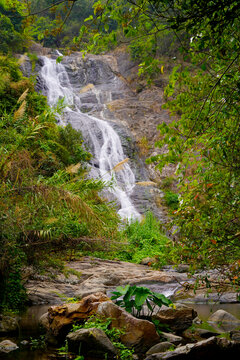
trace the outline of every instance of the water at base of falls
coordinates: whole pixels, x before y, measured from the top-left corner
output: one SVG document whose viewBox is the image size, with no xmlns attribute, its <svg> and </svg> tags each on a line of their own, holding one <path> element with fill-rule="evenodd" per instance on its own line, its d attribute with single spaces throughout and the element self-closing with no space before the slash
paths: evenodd
<svg viewBox="0 0 240 360">
<path fill-rule="evenodd" d="M 104 182 L 113 183 L 112 187 L 108 189 L 115 197 L 120 205 L 120 209 L 118 212 L 122 219 L 135 220 L 140 220 L 141 216 L 134 206 L 130 198 L 132 192 L 135 185 L 135 177 L 127 161 L 124 162 L 125 157 L 123 151 L 121 142 L 119 136 L 111 126 L 105 121 L 89 115 L 85 114 L 80 111 L 81 101 L 75 92 L 71 84 L 66 70 L 63 64 L 56 63 L 56 60 L 46 57 L 42 57 L 44 61 L 44 65 L 42 68 L 41 74 L 46 84 L 48 101 L 50 106 L 56 105 L 59 100 L 64 98 L 66 106 L 60 120 L 61 125 L 65 126 L 68 122 L 77 130 L 81 130 L 84 138 L 91 143 L 91 149 L 96 165 L 94 169 L 94 177 L 101 178 Z M 118 171 L 113 171 L 119 163 Z M 120 163 L 123 162 L 120 171 Z"/>
</svg>

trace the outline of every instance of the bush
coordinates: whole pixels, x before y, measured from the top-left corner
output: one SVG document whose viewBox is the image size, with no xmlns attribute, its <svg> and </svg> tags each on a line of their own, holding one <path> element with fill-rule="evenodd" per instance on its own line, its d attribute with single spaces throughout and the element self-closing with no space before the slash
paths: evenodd
<svg viewBox="0 0 240 360">
<path fill-rule="evenodd" d="M 122 232 L 122 237 L 127 239 L 129 245 L 127 251 L 126 249 L 119 251 L 118 256 L 120 259 L 140 263 L 143 258 L 148 257 L 154 257 L 156 260 L 159 266 L 166 264 L 168 256 L 168 248 L 169 240 L 161 231 L 161 225 L 151 212 L 147 212 L 146 217 L 140 222 L 136 221 L 127 225 L 126 228 Z"/>
<path fill-rule="evenodd" d="M 164 198 L 166 202 L 167 206 L 173 210 L 177 210 L 178 208 L 179 202 L 178 198 L 178 194 L 171 191 L 166 191 L 165 194 Z"/>
</svg>

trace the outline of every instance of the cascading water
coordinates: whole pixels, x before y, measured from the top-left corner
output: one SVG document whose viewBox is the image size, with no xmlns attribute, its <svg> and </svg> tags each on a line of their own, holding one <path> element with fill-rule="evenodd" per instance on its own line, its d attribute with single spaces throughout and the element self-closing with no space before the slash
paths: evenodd
<svg viewBox="0 0 240 360">
<path fill-rule="evenodd" d="M 64 65 L 58 63 L 53 59 L 47 57 L 43 57 L 44 63 L 41 73 L 47 88 L 47 94 L 49 105 L 53 106 L 57 104 L 58 100 L 64 98 L 66 106 L 63 115 L 60 120 L 61 125 L 65 126 L 68 122 L 76 129 L 81 131 L 84 138 L 91 142 L 91 146 L 95 162 L 95 177 L 99 177 L 106 182 L 110 182 L 113 180 L 114 185 L 109 190 L 116 198 L 120 205 L 119 215 L 124 219 L 134 220 L 142 217 L 135 208 L 131 201 L 130 196 L 135 185 L 135 177 L 128 163 L 126 161 L 120 171 L 116 172 L 113 170 L 116 165 L 123 161 L 125 157 L 123 151 L 121 142 L 119 136 L 111 126 L 105 121 L 89 115 L 85 114 L 80 111 L 81 101 L 75 92 L 71 84 L 66 70 Z"/>
</svg>

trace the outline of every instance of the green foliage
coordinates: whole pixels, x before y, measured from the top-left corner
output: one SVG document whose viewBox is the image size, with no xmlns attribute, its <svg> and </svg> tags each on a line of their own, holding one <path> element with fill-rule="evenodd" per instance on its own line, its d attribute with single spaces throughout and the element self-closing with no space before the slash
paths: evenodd
<svg viewBox="0 0 240 360">
<path fill-rule="evenodd" d="M 25 48 L 26 42 L 23 35 L 22 18 L 18 11 L 18 7 L 14 7 L 14 9 L 10 9 L 5 2 L 0 5 L 0 53 L 4 54 L 20 52 Z"/>
<path fill-rule="evenodd" d="M 137 221 L 128 224 L 122 232 L 122 237 L 126 239 L 128 243 L 128 247 L 121 251 L 117 255 L 120 259 L 140 263 L 143 258 L 149 257 L 153 257 L 156 259 L 158 266 L 166 264 L 168 256 L 169 248 L 168 249 L 169 242 L 168 238 L 161 232 L 161 225 L 151 212 L 147 212 L 145 218 L 141 222 Z"/>
<path fill-rule="evenodd" d="M 127 285 L 124 287 L 118 286 L 115 291 L 111 293 L 114 294 L 111 298 L 113 300 L 120 298 L 120 300 L 117 300 L 116 303 L 118 305 L 125 308 L 128 312 L 132 313 L 135 317 L 146 316 L 151 317 L 156 306 L 160 307 L 163 305 L 167 306 L 171 306 L 172 302 L 162 294 L 157 293 L 153 292 L 149 289 L 144 287 L 138 287 L 135 285 L 133 286 Z M 144 314 L 143 307 L 144 304 L 146 304 L 148 309 L 148 314 Z"/>
<path fill-rule="evenodd" d="M 178 208 L 179 202 L 178 198 L 179 196 L 178 194 L 168 190 L 168 191 L 165 192 L 164 197 L 165 200 L 168 207 L 169 207 L 173 210 L 177 210 Z"/>
<path fill-rule="evenodd" d="M 45 349 L 46 347 L 46 340 L 45 335 L 41 335 L 40 337 L 35 339 L 31 337 L 30 340 L 30 344 L 31 350 L 41 349 Z"/>
<path fill-rule="evenodd" d="M 73 9 L 72 6 L 74 2 L 64 1 L 56 6 L 54 6 L 50 9 L 39 13 L 39 11 L 49 7 L 52 3 L 47 0 L 32 0 L 30 4 L 30 13 L 37 13 L 34 26 L 31 29 L 31 34 L 36 41 L 41 41 L 45 47 L 59 47 L 63 48 L 67 46 L 74 48 L 73 38 L 79 34 L 79 30 L 84 23 L 85 18 L 88 18 L 93 12 L 92 6 L 95 0 L 87 0 L 75 1 Z"/>
</svg>

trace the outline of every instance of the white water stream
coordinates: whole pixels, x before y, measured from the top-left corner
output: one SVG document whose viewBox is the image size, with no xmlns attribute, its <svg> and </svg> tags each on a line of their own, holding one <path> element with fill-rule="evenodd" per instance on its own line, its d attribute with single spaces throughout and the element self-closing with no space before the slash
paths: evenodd
<svg viewBox="0 0 240 360">
<path fill-rule="evenodd" d="M 128 163 L 125 163 L 120 171 L 116 172 L 112 170 L 116 165 L 125 159 L 120 139 L 118 135 L 112 127 L 105 121 L 89 115 L 85 114 L 80 111 L 81 101 L 75 92 L 71 84 L 66 70 L 63 64 L 56 63 L 54 59 L 43 57 L 44 61 L 44 65 L 42 68 L 41 74 L 45 82 L 47 89 L 47 94 L 49 105 L 53 106 L 57 104 L 58 100 L 63 98 L 66 105 L 60 121 L 63 126 L 69 123 L 76 129 L 81 130 L 84 138 L 91 141 L 93 152 L 93 156 L 96 161 L 97 165 L 95 176 L 100 178 L 107 183 L 113 180 L 114 186 L 108 190 L 116 197 L 120 205 L 119 215 L 124 219 L 134 220 L 142 217 L 135 208 L 130 198 L 132 192 L 135 185 L 135 177 Z"/>
</svg>

